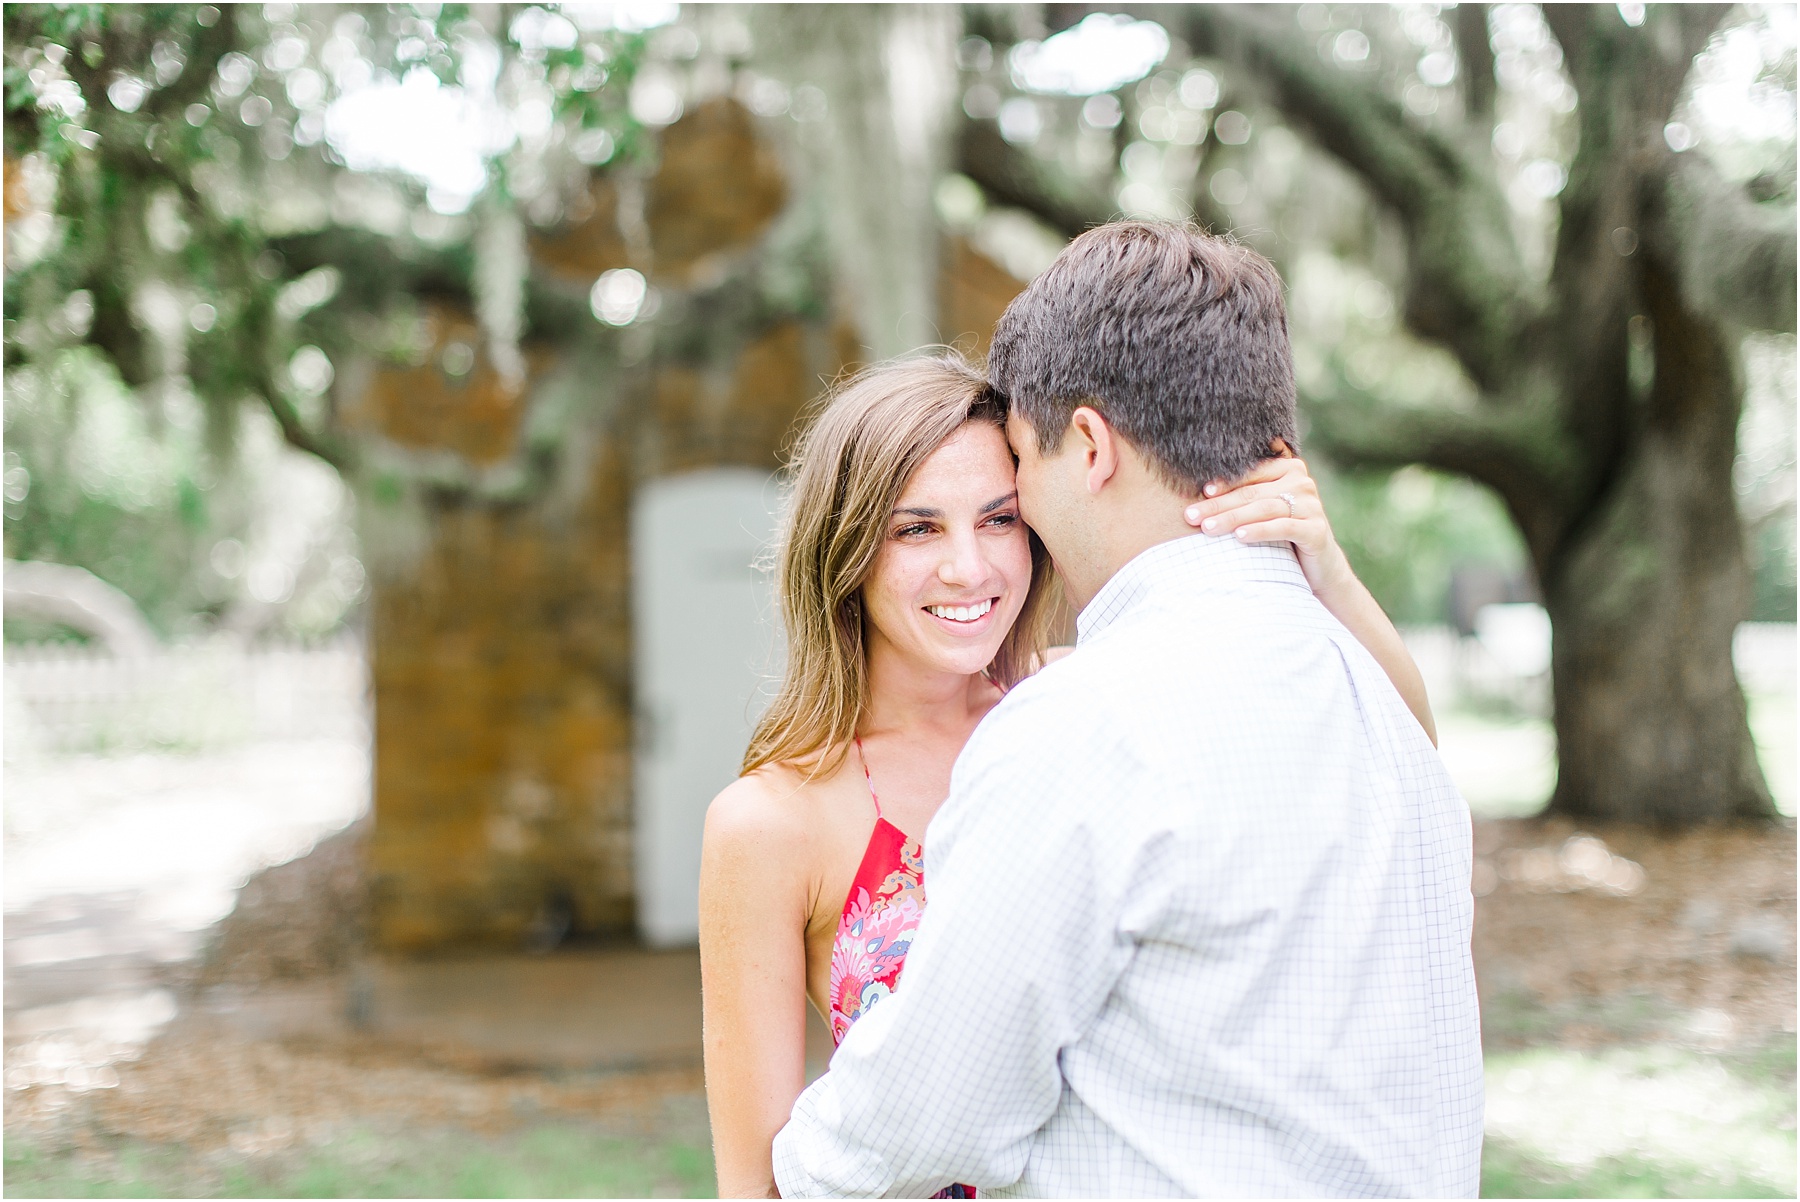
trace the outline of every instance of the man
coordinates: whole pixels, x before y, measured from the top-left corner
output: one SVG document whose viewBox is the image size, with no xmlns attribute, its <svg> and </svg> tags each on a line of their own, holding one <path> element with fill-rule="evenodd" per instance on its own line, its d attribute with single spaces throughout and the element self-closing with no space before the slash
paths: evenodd
<svg viewBox="0 0 1800 1202">
<path fill-rule="evenodd" d="M 925 1195 L 956 1182 L 999 1196 L 1471 1195 L 1476 1193 L 1483 1107 L 1478 1018 L 1470 955 L 1470 819 L 1429 742 L 1375 662 L 1313 596 L 1292 550 L 1193 533 L 1182 516 L 1206 480 L 1238 478 L 1295 431 L 1292 370 L 1279 277 L 1256 253 L 1185 226 L 1123 222 L 1084 233 L 1006 311 L 989 359 L 995 386 L 1008 397 L 1022 511 L 1049 549 L 1080 615 L 1077 650 L 1018 687 L 986 718 L 957 761 L 950 794 L 925 837 L 928 904 L 899 989 L 857 1023 L 775 1141 L 775 1168 L 783 1195 Z"/>
</svg>

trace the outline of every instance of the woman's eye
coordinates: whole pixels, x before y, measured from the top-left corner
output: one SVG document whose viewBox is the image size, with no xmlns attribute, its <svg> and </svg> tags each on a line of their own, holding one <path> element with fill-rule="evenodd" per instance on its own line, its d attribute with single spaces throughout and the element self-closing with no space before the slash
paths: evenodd
<svg viewBox="0 0 1800 1202">
<path fill-rule="evenodd" d="M 923 524 L 915 524 L 902 527 L 895 531 L 895 537 L 906 538 L 919 536 L 929 532 L 929 527 Z"/>
<path fill-rule="evenodd" d="M 988 521 L 989 526 L 1008 527 L 1018 523 L 1018 515 L 1011 513 L 994 514 Z"/>
</svg>

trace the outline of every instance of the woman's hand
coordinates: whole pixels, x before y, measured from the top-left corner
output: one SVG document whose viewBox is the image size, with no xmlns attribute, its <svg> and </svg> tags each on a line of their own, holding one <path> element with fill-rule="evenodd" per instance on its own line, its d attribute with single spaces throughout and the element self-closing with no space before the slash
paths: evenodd
<svg viewBox="0 0 1800 1202">
<path fill-rule="evenodd" d="M 1290 542 L 1295 546 L 1301 565 L 1314 592 L 1322 596 L 1340 590 L 1352 575 L 1347 559 L 1335 539 L 1314 482 L 1304 462 L 1297 458 L 1266 459 L 1234 486 L 1215 481 L 1204 486 L 1204 498 L 1185 509 L 1186 520 L 1210 535 L 1233 535 L 1247 543 Z"/>
</svg>

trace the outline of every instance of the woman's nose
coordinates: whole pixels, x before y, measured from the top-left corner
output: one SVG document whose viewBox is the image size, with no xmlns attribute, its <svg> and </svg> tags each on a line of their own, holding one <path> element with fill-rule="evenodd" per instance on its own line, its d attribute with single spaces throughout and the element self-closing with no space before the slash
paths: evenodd
<svg viewBox="0 0 1800 1202">
<path fill-rule="evenodd" d="M 982 551 L 980 541 L 972 531 L 965 531 L 948 540 L 946 557 L 940 563 L 939 572 L 940 580 L 946 584 L 959 587 L 967 587 L 984 581 L 988 575 L 988 565 Z"/>
</svg>

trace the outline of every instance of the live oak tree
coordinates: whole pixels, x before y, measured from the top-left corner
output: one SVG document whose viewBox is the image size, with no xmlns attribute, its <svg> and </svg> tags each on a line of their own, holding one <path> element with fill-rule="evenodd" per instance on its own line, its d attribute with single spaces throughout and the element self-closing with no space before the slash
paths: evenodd
<svg viewBox="0 0 1800 1202">
<path fill-rule="evenodd" d="M 1451 353 L 1474 394 L 1407 404 L 1338 370 L 1307 373 L 1302 399 L 1314 444 L 1342 463 L 1380 467 L 1420 464 L 1473 478 L 1499 495 L 1523 537 L 1553 626 L 1553 698 L 1560 767 L 1551 809 L 1578 819 L 1630 821 L 1668 827 L 1774 816 L 1732 662 L 1733 631 L 1748 612 L 1749 573 L 1732 476 L 1744 396 L 1737 349 L 1746 331 L 1795 331 L 1795 217 L 1792 167 L 1744 186 L 1727 181 L 1699 153 L 1674 150 L 1668 127 L 1693 63 L 1728 10 L 1684 5 L 1623 6 L 1548 5 L 1542 10 L 1575 92 L 1575 150 L 1560 192 L 1547 271 L 1533 271 L 1493 164 L 1494 68 L 1486 6 L 1465 4 L 1454 12 L 1463 119 L 1428 122 L 1406 108 L 1391 76 L 1335 65 L 1289 7 L 1196 6 L 1131 10 L 1161 23 L 1352 174 L 1401 234 L 1402 319 L 1412 334 Z M 1110 197 L 1003 143 L 989 128 L 966 131 L 962 166 L 994 195 L 1031 209 L 1069 234 L 1114 212 Z M 1071 25 L 1085 10 L 1057 11 Z"/>
<path fill-rule="evenodd" d="M 583 30 L 542 8 L 462 5 L 15 5 L 5 9 L 6 363 L 14 399 L 32 392 L 69 417 L 62 427 L 12 439 L 31 477 L 29 501 L 8 499 L 8 551 L 84 564 L 110 577 L 171 630 L 218 624 L 271 621 L 270 607 L 239 597 L 224 605 L 206 557 L 233 528 L 233 503 L 213 483 L 236 480 L 246 411 L 266 411 L 286 443 L 329 464 L 362 499 L 362 559 L 377 569 L 384 529 L 414 521 L 423 493 L 457 494 L 486 483 L 449 457 L 415 456 L 349 427 L 343 415 L 369 365 L 410 366 L 428 352 L 428 314 L 441 307 L 478 316 L 481 336 L 453 346 L 445 376 L 466 382 L 476 357 L 517 368 L 523 337 L 615 355 L 624 333 L 595 319 L 584 291 L 530 279 L 526 242 L 534 227 L 551 225 L 600 178 L 640 180 L 655 145 L 627 103 L 651 33 L 618 27 Z M 384 81 L 387 88 L 488 90 L 490 123 L 532 104 L 547 108 L 550 129 L 482 146 L 475 203 L 445 204 L 405 172 L 349 163 L 325 134 L 330 104 Z M 65 459 L 78 414 L 106 395 L 143 418 L 160 448 L 182 444 L 174 506 L 117 512 L 73 485 Z M 534 445 L 511 473 L 489 473 L 509 495 L 543 490 L 559 459 Z M 185 450 L 196 417 L 209 453 Z M 554 441 L 562 428 L 541 422 L 532 429 Z"/>
<path fill-rule="evenodd" d="M 1573 93 L 1573 146 L 1544 253 L 1522 238 L 1491 151 L 1497 99 L 1487 6 L 1466 4 L 1440 15 L 1454 31 L 1459 118 L 1426 120 L 1403 103 L 1392 74 L 1333 63 L 1293 8 L 1143 7 L 1178 40 L 1168 65 L 1189 53 L 1214 66 L 1245 109 L 1267 106 L 1354 180 L 1395 232 L 1403 325 L 1455 359 L 1461 381 L 1439 397 L 1402 397 L 1331 358 L 1303 379 L 1312 442 L 1345 464 L 1422 464 L 1479 480 L 1501 498 L 1522 536 L 1554 626 L 1553 685 L 1560 768 L 1553 808 L 1575 817 L 1679 825 L 1772 815 L 1730 658 L 1733 629 L 1746 612 L 1748 568 L 1731 475 L 1743 398 L 1737 351 L 1744 332 L 1795 330 L 1793 169 L 1740 186 L 1664 135 L 1698 53 L 1726 17 L 1724 8 L 1551 5 L 1543 12 Z M 277 202 L 366 182 L 296 135 L 333 90 L 314 93 L 323 32 L 293 69 L 271 47 L 294 34 L 268 8 L 8 6 L 6 104 L 9 206 L 22 156 L 55 174 L 60 241 L 40 258 L 8 266 L 6 363 L 34 363 L 79 342 L 102 350 L 126 382 L 152 391 L 178 379 L 201 397 L 223 432 L 244 396 L 268 405 L 288 439 L 357 474 L 361 449 L 297 368 L 296 351 L 315 345 L 334 358 L 407 343 L 407 297 L 444 295 L 483 314 L 484 338 L 502 358 L 521 330 L 558 339 L 611 339 L 581 303 L 520 274 L 531 177 L 547 195 L 545 163 L 499 156 L 491 186 L 467 216 L 444 223 L 406 188 L 394 231 L 330 219 L 276 227 Z M 943 120 L 863 140 L 857 162 L 812 145 L 838 287 L 872 349 L 895 350 L 930 306 L 931 222 L 894 220 L 895 196 L 917 218 L 933 163 L 947 156 L 996 203 L 1027 209 L 1065 236 L 1118 213 L 1129 113 L 1099 170 L 1078 171 L 1006 140 L 987 109 L 959 116 L 936 80 L 920 94 L 906 56 L 942 55 L 951 37 L 938 13 L 881 9 L 757 14 L 754 67 L 791 85 L 795 117 L 818 100 L 811 129 L 845 133 L 916 101 L 950 107 Z M 640 135 L 624 100 L 644 38 L 609 32 L 604 54 L 519 42 L 510 21 L 538 9 L 339 9 L 356 54 L 396 73 L 422 68 L 454 80 L 463 46 L 483 41 L 550 89 L 556 119 L 605 140 L 628 192 Z M 1000 46 L 1075 23 L 1086 7 L 970 6 L 963 26 Z M 213 310 L 204 322 L 157 312 L 155 279 Z M 844 52 L 825 61 L 789 35 L 793 20 Z M 1196 176 L 1191 202 L 1202 218 L 1231 224 Z M 1320 10 L 1376 21 L 1385 8 Z M 702 305 L 688 324 L 699 338 L 710 320 Z M 338 303 L 316 303 L 329 280 Z M 300 27 L 324 11 L 300 8 Z"/>
<path fill-rule="evenodd" d="M 539 8 L 434 5 L 10 5 L 6 11 L 5 128 L 9 220 L 49 201 L 43 232 L 8 248 L 6 363 L 44 363 L 73 346 L 95 348 L 129 388 L 192 393 L 225 443 L 243 401 L 266 406 L 289 443 L 343 470 L 357 462 L 358 447 L 337 422 L 333 392 L 295 368 L 297 352 L 404 354 L 413 300 L 441 296 L 478 309 L 491 354 L 515 359 L 527 307 L 537 301 L 542 324 L 577 330 L 556 300 L 530 294 L 522 211 L 548 206 L 554 217 L 592 172 L 633 171 L 649 150 L 625 99 L 648 41 L 643 33 L 609 28 L 577 37 L 574 25 Z M 555 137 L 510 139 L 485 149 L 477 201 L 434 212 L 423 184 L 396 171 L 373 175 L 352 171 L 325 135 L 328 103 L 384 74 L 390 84 L 421 71 L 454 88 L 473 70 L 507 109 L 544 98 Z"/>
<path fill-rule="evenodd" d="M 337 467 L 354 492 L 362 556 L 373 585 L 363 611 L 375 714 L 374 826 L 367 845 L 370 937 L 386 948 L 532 940 L 629 925 L 633 906 L 633 692 L 631 506 L 644 481 L 700 466 L 770 467 L 811 386 L 843 363 L 812 209 L 797 204 L 777 146 L 788 92 L 742 70 L 749 34 L 730 9 L 673 14 L 675 6 L 325 5 L 10 6 L 5 14 L 8 247 L 6 358 L 11 389 L 33 379 L 46 408 L 73 410 L 92 398 L 55 373 L 71 360 L 88 364 L 132 410 L 191 426 L 203 411 L 226 447 L 235 422 L 266 408 L 290 443 Z M 459 128 L 420 130 L 420 107 Z M 431 171 L 448 150 L 469 170 Z M 385 119 L 387 139 L 360 138 Z"/>
<path fill-rule="evenodd" d="M 1370 464 L 1423 463 L 1477 478 L 1501 496 L 1524 536 L 1553 626 L 1553 697 L 1561 765 L 1552 808 L 1577 818 L 1625 820 L 1671 826 L 1773 815 L 1731 658 L 1733 632 L 1748 610 L 1748 571 L 1732 476 L 1743 399 L 1736 352 L 1744 329 L 1795 330 L 1795 217 L 1790 174 L 1782 201 L 1764 205 L 1722 180 L 1697 153 L 1677 153 L 1664 133 L 1695 57 L 1725 15 L 1724 7 L 1652 5 L 1634 28 L 1614 5 L 1549 5 L 1543 9 L 1578 95 L 1578 145 L 1567 175 L 1548 280 L 1538 285 L 1523 268 L 1480 137 L 1459 139 L 1421 128 L 1392 100 L 1322 61 L 1271 13 L 1193 9 L 1184 25 L 1194 43 L 1259 74 L 1280 110 L 1364 180 L 1407 232 L 1406 324 L 1450 350 L 1480 392 L 1472 407 L 1399 408 L 1340 381 L 1333 394 L 1308 397 L 1316 434 L 1339 457 Z M 1492 80 L 1490 63 L 1479 57 L 1463 67 L 1469 80 Z M 1484 114 L 1477 94 L 1469 105 L 1474 122 Z"/>
</svg>

